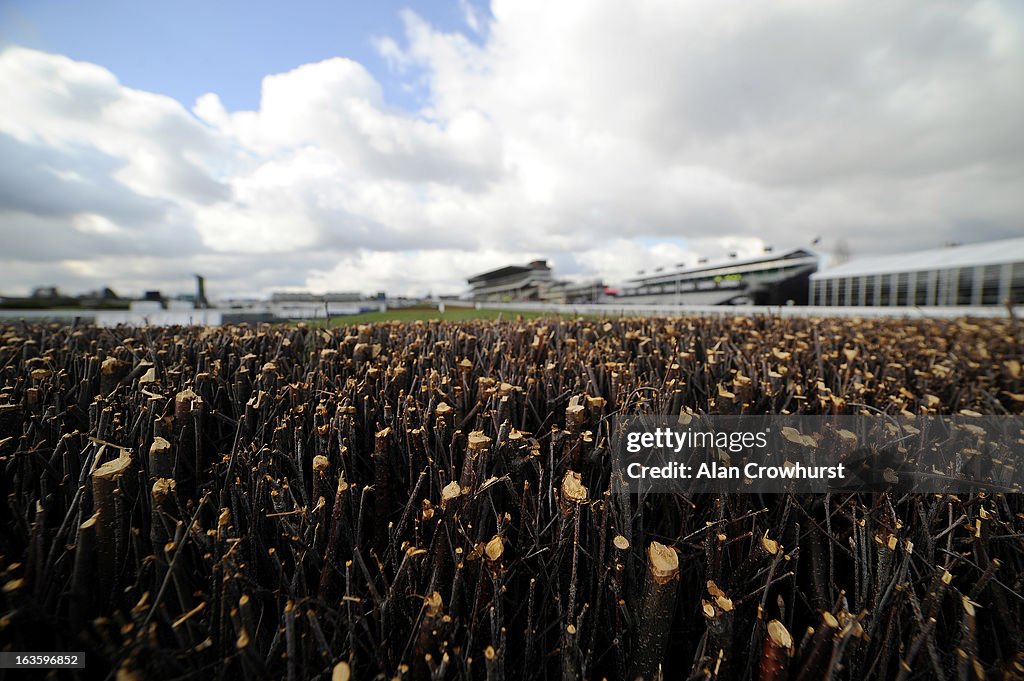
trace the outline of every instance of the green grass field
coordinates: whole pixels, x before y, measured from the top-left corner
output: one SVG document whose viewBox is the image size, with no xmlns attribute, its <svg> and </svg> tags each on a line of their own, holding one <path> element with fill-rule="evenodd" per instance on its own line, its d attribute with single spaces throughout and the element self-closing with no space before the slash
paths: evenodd
<svg viewBox="0 0 1024 681">
<path fill-rule="evenodd" d="M 333 317 L 330 321 L 330 326 L 340 326 L 375 322 L 435 320 L 452 321 L 506 319 L 515 319 L 519 318 L 530 319 L 544 317 L 569 317 L 569 315 L 558 315 L 546 312 L 501 310 L 489 309 L 458 308 L 448 307 L 442 315 L 437 309 L 427 308 L 394 309 L 381 312 L 371 312 L 353 315 Z"/>
</svg>

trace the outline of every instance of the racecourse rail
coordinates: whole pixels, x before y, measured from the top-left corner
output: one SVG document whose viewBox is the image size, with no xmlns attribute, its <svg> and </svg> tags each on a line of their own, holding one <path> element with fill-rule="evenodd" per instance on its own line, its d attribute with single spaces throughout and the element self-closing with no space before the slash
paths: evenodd
<svg viewBox="0 0 1024 681">
<path fill-rule="evenodd" d="M 897 318 L 911 319 L 1004 318 L 1011 314 L 1009 308 L 1001 306 L 911 307 L 906 306 L 858 307 L 824 306 L 746 306 L 672 305 L 626 305 L 613 303 L 591 304 L 557 304 L 534 302 L 482 302 L 445 300 L 437 304 L 441 312 L 446 307 L 483 310 L 506 310 L 510 312 L 544 312 L 556 314 L 619 317 L 713 315 L 745 316 L 762 315 L 782 317 Z M 0 321 L 51 322 L 93 324 L 103 327 L 122 326 L 162 326 L 166 325 L 201 326 L 219 326 L 223 324 L 222 313 L 236 311 L 215 309 L 151 312 L 120 310 L 0 310 Z M 1024 319 L 1024 305 L 1013 308 L 1013 318 Z M 293 321 L 283 316 L 279 322 Z"/>
<path fill-rule="evenodd" d="M 470 301 L 443 301 L 444 306 L 466 308 L 507 310 L 513 312 L 548 312 L 558 314 L 569 314 L 611 316 L 638 316 L 737 315 L 765 315 L 783 317 L 878 317 L 918 319 L 931 318 L 947 319 L 968 317 L 985 318 L 1005 318 L 1011 314 L 1007 306 L 958 306 L 946 307 L 888 306 L 876 307 L 791 305 L 787 306 L 769 306 L 657 305 L 587 304 L 556 304 L 535 302 L 477 303 Z M 1017 306 L 1012 311 L 1013 318 L 1024 318 L 1024 306 Z"/>
</svg>

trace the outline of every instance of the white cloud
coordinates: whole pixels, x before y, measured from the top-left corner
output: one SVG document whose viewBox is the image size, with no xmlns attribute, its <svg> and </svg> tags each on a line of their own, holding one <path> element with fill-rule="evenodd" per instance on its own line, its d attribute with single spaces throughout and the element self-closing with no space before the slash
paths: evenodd
<svg viewBox="0 0 1024 681">
<path fill-rule="evenodd" d="M 465 275 L 505 263 L 546 256 L 571 275 L 599 274 L 614 283 L 642 269 L 737 250 L 743 254 L 808 242 L 822 234 L 826 247 L 842 236 L 856 252 L 887 251 L 1020 234 L 1024 209 L 1016 192 L 1024 178 L 1024 139 L 1017 130 L 1024 115 L 1024 13 L 1014 2 L 830 2 L 635 2 L 494 0 L 489 12 L 461 0 L 463 18 L 474 36 L 438 30 L 412 11 L 403 11 L 404 35 L 376 37 L 375 44 L 401 81 L 425 88 L 423 110 L 405 112 L 387 103 L 379 79 L 354 60 L 335 58 L 265 77 L 258 110 L 228 112 L 214 92 L 200 97 L 190 111 L 166 97 L 125 87 L 101 67 L 13 46 L 0 53 L 0 86 L 7 95 L 0 127 L 0 234 L 9 246 L 0 257 L 0 290 L 24 289 L 41 281 L 81 285 L 93 271 L 104 285 L 145 286 L 144 274 L 96 266 L 112 256 L 145 256 L 153 287 L 205 266 L 233 292 L 289 287 L 379 289 L 400 293 L 458 289 Z M 42 233 L 67 237 L 48 251 L 29 236 Z"/>
<path fill-rule="evenodd" d="M 120 86 L 113 74 L 95 65 L 73 61 L 64 57 L 10 46 L 0 54 L 0 83 L 4 83 L 6 115 L 0 118 L 0 131 L 22 143 L 66 151 L 81 147 L 90 147 L 122 164 L 114 177 L 125 186 L 143 196 L 197 204 L 218 200 L 226 196 L 227 188 L 212 175 L 202 160 L 228 154 L 222 140 L 212 135 L 171 98 Z M 66 171 L 74 168 L 56 168 Z"/>
<path fill-rule="evenodd" d="M 465 279 L 473 274 L 502 266 L 511 262 L 526 262 L 542 256 L 539 252 L 512 252 L 491 250 L 471 251 L 425 249 L 417 251 L 392 251 L 386 252 L 361 250 L 343 255 L 337 265 L 330 270 L 313 272 L 309 279 L 310 289 L 319 291 L 336 290 L 400 290 L 416 295 L 456 289 L 465 285 Z"/>
<path fill-rule="evenodd" d="M 125 236 L 125 230 L 114 223 L 104 216 L 92 213 L 78 213 L 73 217 L 72 222 L 73 227 L 78 231 L 86 234 L 107 235 L 118 235 Z"/>
</svg>

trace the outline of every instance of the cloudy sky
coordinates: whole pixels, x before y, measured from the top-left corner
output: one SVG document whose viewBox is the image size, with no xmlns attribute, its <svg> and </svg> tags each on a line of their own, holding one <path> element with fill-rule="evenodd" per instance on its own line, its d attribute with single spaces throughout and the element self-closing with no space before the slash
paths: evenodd
<svg viewBox="0 0 1024 681">
<path fill-rule="evenodd" d="M 547 256 L 558 274 L 617 282 L 643 267 L 695 261 L 697 257 L 805 245 L 819 234 L 826 254 L 841 238 L 855 256 L 1023 235 L 1024 223 L 1024 3 L 953 0 L 859 2 L 852 0 L 635 0 L 513 0 L 433 2 L 69 2 L 0 0 L 0 293 L 16 294 L 43 283 L 78 291 L 109 285 L 121 292 L 191 290 L 190 273 L 204 273 L 214 294 L 258 294 L 283 289 L 388 291 L 397 294 L 460 291 L 467 275 L 507 263 Z"/>
</svg>

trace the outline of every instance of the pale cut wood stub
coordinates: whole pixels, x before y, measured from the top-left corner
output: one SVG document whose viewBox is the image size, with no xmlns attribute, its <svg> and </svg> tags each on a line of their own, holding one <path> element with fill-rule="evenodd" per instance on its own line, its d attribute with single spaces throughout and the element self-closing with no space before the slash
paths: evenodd
<svg viewBox="0 0 1024 681">
<path fill-rule="evenodd" d="M 767 633 L 772 642 L 778 646 L 790 650 L 793 646 L 793 641 L 792 637 L 784 625 L 779 620 L 771 620 L 767 626 Z"/>
<path fill-rule="evenodd" d="M 96 526 L 99 520 L 98 511 L 79 526 L 76 544 L 72 574 L 72 596 L 69 615 L 77 627 L 83 625 L 90 607 L 93 601 L 96 563 Z"/>
<path fill-rule="evenodd" d="M 440 593 L 435 591 L 425 597 L 424 604 L 426 614 L 430 617 L 437 617 L 441 615 L 443 611 L 443 599 Z"/>
<path fill-rule="evenodd" d="M 468 437 L 468 446 L 471 452 L 478 452 L 486 450 L 492 441 L 493 440 L 481 431 L 472 431 Z"/>
<path fill-rule="evenodd" d="M 504 545 L 501 537 L 496 535 L 490 540 L 487 543 L 484 550 L 486 556 L 489 561 L 494 562 L 498 561 L 501 557 L 504 551 Z"/>
<path fill-rule="evenodd" d="M 158 436 L 154 438 L 149 450 L 149 460 L 150 476 L 153 478 L 174 478 L 174 457 L 171 443 L 163 437 Z"/>
<path fill-rule="evenodd" d="M 450 504 L 459 498 L 462 493 L 462 488 L 455 480 L 445 485 L 441 492 L 441 505 L 442 511 Z"/>
<path fill-rule="evenodd" d="M 120 504 L 117 497 L 123 493 L 119 486 L 123 478 L 126 482 L 131 476 L 126 474 L 131 467 L 132 457 L 130 450 L 120 450 L 120 455 L 98 467 L 93 473 L 93 496 L 94 506 L 99 517 L 96 528 L 97 562 L 100 589 L 103 597 L 109 597 L 114 587 L 118 561 L 124 558 L 119 555 L 118 548 L 123 545 L 124 535 L 119 524 L 118 512 Z"/>
<path fill-rule="evenodd" d="M 342 661 L 335 665 L 332 671 L 331 681 L 349 681 L 351 677 L 351 666 L 346 662 Z"/>
<path fill-rule="evenodd" d="M 651 543 L 648 549 L 649 568 L 653 577 L 660 585 L 679 577 L 679 568 L 678 555 L 674 549 L 655 541 Z"/>
<path fill-rule="evenodd" d="M 678 556 L 674 549 L 654 540 L 647 548 L 647 572 L 638 619 L 638 628 L 629 678 L 650 679 L 654 677 L 664 658 L 666 638 L 673 619 L 678 590 L 679 568 Z"/>
<path fill-rule="evenodd" d="M 176 484 L 173 479 L 159 478 L 153 484 L 151 491 L 154 502 L 161 505 L 175 490 Z"/>
<path fill-rule="evenodd" d="M 582 479 L 580 474 L 573 471 L 568 471 L 564 476 L 561 487 L 564 499 L 578 504 L 586 501 L 588 497 L 588 490 L 582 483 Z"/>
<path fill-rule="evenodd" d="M 121 360 L 111 357 L 103 361 L 101 365 L 100 378 L 100 391 L 102 395 L 109 395 L 127 375 L 131 369 L 131 365 Z"/>
<path fill-rule="evenodd" d="M 786 667 L 793 648 L 793 640 L 785 626 L 780 621 L 772 619 L 767 625 L 759 669 L 760 675 L 760 681 L 781 681 L 784 677 Z"/>
<path fill-rule="evenodd" d="M 179 418 L 189 414 L 200 406 L 203 402 L 201 397 L 195 393 L 191 387 L 178 392 L 175 398 L 175 417 Z"/>
</svg>

